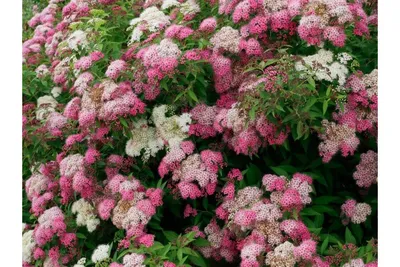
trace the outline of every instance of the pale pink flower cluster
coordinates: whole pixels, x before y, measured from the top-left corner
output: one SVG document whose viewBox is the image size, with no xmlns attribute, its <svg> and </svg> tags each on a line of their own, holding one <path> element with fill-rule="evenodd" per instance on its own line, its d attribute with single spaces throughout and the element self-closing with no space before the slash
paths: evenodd
<svg viewBox="0 0 400 267">
<path fill-rule="evenodd" d="M 143 263 L 145 259 L 144 255 L 133 253 L 129 254 L 128 254 L 123 257 L 123 261 L 124 267 L 145 267 L 145 265 Z"/>
<path fill-rule="evenodd" d="M 367 188 L 376 183 L 377 182 L 378 170 L 378 155 L 375 151 L 369 150 L 368 152 L 361 154 L 361 158 L 360 163 L 356 166 L 356 170 L 353 174 L 353 178 L 355 179 L 358 186 Z"/>
<path fill-rule="evenodd" d="M 329 162 L 335 154 L 339 151 L 341 151 L 343 157 L 345 157 L 349 155 L 353 155 L 358 146 L 360 142 L 356 134 L 356 130 L 346 125 L 337 124 L 334 122 L 329 122 L 326 120 L 322 120 L 322 125 L 324 128 L 324 132 L 319 135 L 319 137 L 322 141 L 319 146 L 319 152 L 323 159 L 323 162 Z"/>
<path fill-rule="evenodd" d="M 223 27 L 211 37 L 210 42 L 212 46 L 213 49 L 217 51 L 219 50 L 228 51 L 232 53 L 238 53 L 239 49 L 240 35 L 238 30 L 236 30 L 229 26 L 224 26 L 226 27 Z"/>
<path fill-rule="evenodd" d="M 348 224 L 350 220 L 353 223 L 357 224 L 361 224 L 367 220 L 367 216 L 371 215 L 372 210 L 370 205 L 366 203 L 358 203 L 353 199 L 349 199 L 351 200 L 348 200 L 341 206 L 342 214 L 345 218 L 343 221 L 344 224 Z"/>
<path fill-rule="evenodd" d="M 47 204 L 52 200 L 53 200 L 55 192 L 58 188 L 58 183 L 54 180 L 54 176 L 49 173 L 44 174 L 40 172 L 33 174 L 25 183 L 25 189 L 28 199 L 32 202 L 31 206 L 31 210 L 34 215 L 38 216 L 43 213 L 46 208 Z"/>
</svg>

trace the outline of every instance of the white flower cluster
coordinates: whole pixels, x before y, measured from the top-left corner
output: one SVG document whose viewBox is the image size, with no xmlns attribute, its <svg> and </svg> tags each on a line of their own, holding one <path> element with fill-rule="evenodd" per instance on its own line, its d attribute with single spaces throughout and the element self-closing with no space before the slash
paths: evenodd
<svg viewBox="0 0 400 267">
<path fill-rule="evenodd" d="M 162 139 L 158 136 L 154 127 L 149 127 L 147 120 L 142 119 L 134 123 L 134 128 L 132 131 L 132 138 L 127 142 L 126 147 L 126 154 L 132 157 L 140 156 L 143 149 L 144 151 L 143 160 L 147 160 L 151 157 L 154 157 L 158 151 L 162 149 L 164 146 Z"/>
<path fill-rule="evenodd" d="M 301 61 L 296 62 L 295 67 L 297 71 L 303 71 L 307 73 L 315 76 L 317 80 L 325 80 L 331 82 L 337 78 L 339 85 L 344 85 L 348 72 L 348 70 L 346 66 L 336 61 L 333 61 L 333 53 L 324 49 L 320 49 L 317 54 L 311 55 L 312 56 L 303 57 Z"/>
<path fill-rule="evenodd" d="M 82 258 L 79 260 L 78 261 L 73 267 L 85 267 L 86 259 L 87 258 Z"/>
<path fill-rule="evenodd" d="M 88 44 L 87 35 L 84 31 L 80 30 L 76 30 L 68 37 L 66 41 L 67 41 L 68 47 L 73 50 L 78 50 L 79 47 L 85 48 Z"/>
<path fill-rule="evenodd" d="M 40 121 L 45 121 L 50 113 L 54 112 L 56 107 L 58 103 L 52 96 L 48 95 L 40 97 L 37 100 L 36 119 Z"/>
<path fill-rule="evenodd" d="M 22 260 L 25 262 L 31 262 L 33 249 L 34 248 L 36 244 L 33 238 L 33 230 L 28 230 L 30 231 L 25 232 L 22 237 Z"/>
<path fill-rule="evenodd" d="M 102 244 L 104 245 L 99 245 L 94 251 L 91 258 L 94 263 L 100 262 L 105 259 L 109 257 L 109 252 L 110 246 L 108 245 L 106 245 Z"/>
<path fill-rule="evenodd" d="M 181 4 L 180 11 L 182 14 L 187 15 L 193 15 L 201 11 L 200 7 L 196 2 L 195 0 L 187 0 L 185 3 Z"/>
<path fill-rule="evenodd" d="M 167 105 L 161 105 L 153 109 L 152 115 L 152 119 L 157 129 L 157 132 L 160 137 L 167 142 L 170 147 L 178 145 L 186 138 L 188 137 L 187 133 L 189 130 L 189 126 L 191 122 L 191 115 L 188 113 L 184 113 L 179 116 L 175 115 L 167 118 L 166 114 L 169 108 Z"/>
<path fill-rule="evenodd" d="M 134 128 L 132 131 L 132 138 L 126 143 L 126 153 L 130 156 L 135 157 L 141 155 L 142 150 L 144 150 L 143 156 L 143 160 L 147 160 L 151 157 L 154 157 L 159 150 L 163 149 L 166 143 L 170 148 L 179 145 L 184 139 L 188 137 L 187 133 L 189 130 L 189 126 L 191 122 L 191 115 L 188 113 L 184 113 L 179 116 L 175 115 L 169 117 L 165 116 L 169 108 L 167 105 L 162 105 L 154 108 L 151 117 L 155 127 L 149 126 L 147 121 L 143 119 L 136 122 L 134 122 Z"/>
<path fill-rule="evenodd" d="M 62 88 L 60 87 L 53 87 L 51 91 L 52 96 L 55 98 L 57 98 L 62 92 Z"/>
<path fill-rule="evenodd" d="M 82 198 L 72 204 L 72 212 L 73 214 L 77 214 L 76 222 L 78 226 L 86 226 L 89 232 L 93 232 L 100 223 L 100 221 L 96 216 L 94 207 L 88 202 L 84 199 Z"/>
<path fill-rule="evenodd" d="M 131 27 L 136 26 L 133 31 L 130 42 L 131 43 L 138 41 L 140 41 L 140 38 L 143 34 L 142 28 L 139 26 L 144 26 L 151 32 L 156 32 L 166 26 L 170 25 L 170 17 L 166 15 L 156 7 L 153 6 L 146 9 L 142 12 L 138 18 L 132 19 L 130 23 Z"/>
<path fill-rule="evenodd" d="M 167 9 L 171 7 L 178 7 L 182 4 L 176 0 L 163 0 L 163 2 L 161 8 L 163 10 Z"/>
<path fill-rule="evenodd" d="M 353 57 L 347 53 L 345 52 L 341 52 L 343 53 L 339 53 L 337 56 L 337 58 L 341 64 L 346 64 L 353 59 Z"/>
</svg>

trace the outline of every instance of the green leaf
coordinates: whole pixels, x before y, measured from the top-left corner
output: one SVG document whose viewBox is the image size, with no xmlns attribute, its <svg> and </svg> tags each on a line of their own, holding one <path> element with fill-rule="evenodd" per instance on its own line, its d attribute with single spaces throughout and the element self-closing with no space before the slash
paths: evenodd
<svg viewBox="0 0 400 267">
<path fill-rule="evenodd" d="M 205 209 L 206 211 L 208 208 L 208 199 L 207 198 L 203 198 L 202 202 L 203 206 Z"/>
<path fill-rule="evenodd" d="M 189 259 L 195 266 L 206 267 L 208 266 L 206 262 L 203 257 L 199 257 L 191 256 L 190 254 Z"/>
<path fill-rule="evenodd" d="M 169 251 L 170 251 L 171 247 L 171 243 L 170 243 L 166 246 L 165 247 L 161 253 L 162 256 L 166 256 Z"/>
<path fill-rule="evenodd" d="M 324 215 L 322 214 L 320 215 L 316 215 L 315 218 L 315 225 L 318 229 L 318 227 L 322 227 L 324 220 Z"/>
<path fill-rule="evenodd" d="M 313 89 L 315 89 L 315 85 L 316 87 L 314 79 L 310 76 L 309 76 L 307 80 L 310 85 L 311 85 Z"/>
<path fill-rule="evenodd" d="M 270 166 L 270 167 L 276 174 L 281 176 L 282 175 L 288 177 L 286 176 L 290 176 L 289 175 L 284 169 L 279 166 L 274 167 Z"/>
<path fill-rule="evenodd" d="M 186 92 L 187 91 L 184 91 L 180 92 L 177 96 L 174 101 L 175 102 L 181 98 Z"/>
<path fill-rule="evenodd" d="M 323 254 L 328 246 L 329 242 L 329 234 L 324 240 L 322 244 L 320 249 L 321 253 L 322 254 Z"/>
<path fill-rule="evenodd" d="M 262 62 L 260 64 L 260 65 L 262 68 L 263 69 L 270 65 L 274 64 L 274 63 L 278 62 L 278 59 L 271 59 L 265 62 L 266 63 Z"/>
<path fill-rule="evenodd" d="M 313 200 L 313 204 L 321 205 L 325 205 L 333 203 L 331 202 L 339 203 L 341 202 L 341 198 L 336 196 L 321 196 L 314 199 Z"/>
<path fill-rule="evenodd" d="M 326 93 L 326 96 L 329 96 L 331 91 L 331 86 L 328 86 Z"/>
<path fill-rule="evenodd" d="M 164 236 L 166 237 L 168 241 L 173 241 L 177 239 L 178 238 L 178 234 L 172 231 L 163 231 Z"/>
<path fill-rule="evenodd" d="M 350 227 L 356 238 L 359 243 L 363 242 L 362 241 L 363 233 L 363 231 L 360 225 L 358 224 L 352 224 Z"/>
<path fill-rule="evenodd" d="M 199 102 L 199 101 L 196 95 L 192 90 L 188 90 L 187 92 L 188 92 L 189 97 L 195 101 L 195 102 Z"/>
<path fill-rule="evenodd" d="M 334 216 L 339 217 L 339 216 L 338 212 L 334 209 L 328 206 L 324 205 L 313 205 L 312 208 L 314 210 L 321 213 L 326 213 L 332 216 Z"/>
<path fill-rule="evenodd" d="M 86 239 L 86 236 L 84 234 L 80 233 L 76 233 L 77 238 L 80 239 Z"/>
<path fill-rule="evenodd" d="M 187 255 L 198 256 L 200 256 L 199 253 L 198 253 L 192 249 L 188 247 L 183 247 L 185 248 L 182 248 L 183 253 Z"/>
<path fill-rule="evenodd" d="M 250 111 L 249 114 L 251 122 L 252 121 L 254 120 L 256 115 L 257 105 L 253 105 L 253 106 Z"/>
<path fill-rule="evenodd" d="M 304 128 L 303 122 L 299 121 L 297 125 L 297 138 L 296 136 L 295 140 L 299 139 L 303 136 L 303 132 Z"/>
<path fill-rule="evenodd" d="M 262 173 L 259 168 L 255 165 L 251 163 L 247 170 L 246 177 L 246 184 L 249 185 L 256 185 L 261 181 L 262 177 Z"/>
<path fill-rule="evenodd" d="M 308 216 L 306 215 L 311 216 L 320 215 L 322 214 L 316 211 L 312 208 L 305 208 L 299 213 L 303 216 L 305 215 Z"/>
<path fill-rule="evenodd" d="M 323 114 L 324 116 L 326 112 L 328 107 L 328 100 L 325 100 L 323 103 Z"/>
<path fill-rule="evenodd" d="M 192 244 L 198 247 L 203 247 L 211 245 L 209 244 L 211 243 L 207 240 L 203 238 L 199 238 L 195 240 Z"/>
<path fill-rule="evenodd" d="M 346 227 L 345 236 L 345 242 L 347 243 L 351 243 L 356 244 L 356 240 L 352 233 L 348 227 Z"/>
<path fill-rule="evenodd" d="M 317 99 L 315 97 L 311 97 L 307 102 L 304 108 L 303 107 L 303 111 L 307 112 L 308 111 L 309 111 L 312 106 L 316 103 Z"/>
<path fill-rule="evenodd" d="M 179 248 L 177 252 L 177 256 L 179 261 L 182 261 L 183 255 L 182 248 Z"/>
<path fill-rule="evenodd" d="M 121 123 L 125 128 L 129 128 L 127 121 L 126 122 L 125 118 L 121 117 L 119 119 Z"/>
</svg>

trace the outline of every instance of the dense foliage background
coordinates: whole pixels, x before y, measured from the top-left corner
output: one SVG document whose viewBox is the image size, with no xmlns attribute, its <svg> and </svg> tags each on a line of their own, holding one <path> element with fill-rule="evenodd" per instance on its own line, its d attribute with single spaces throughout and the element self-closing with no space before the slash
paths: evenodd
<svg viewBox="0 0 400 267">
<path fill-rule="evenodd" d="M 377 1 L 291 0 L 197 1 L 49 0 L 23 0 L 23 223 L 23 266 L 232 266 L 377 266 Z"/>
</svg>

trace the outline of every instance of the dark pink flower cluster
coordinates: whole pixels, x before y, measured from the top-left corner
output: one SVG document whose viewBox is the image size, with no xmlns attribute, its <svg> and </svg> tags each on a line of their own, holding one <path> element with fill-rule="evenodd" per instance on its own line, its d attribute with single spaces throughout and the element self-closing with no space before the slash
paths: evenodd
<svg viewBox="0 0 400 267">
<path fill-rule="evenodd" d="M 176 184 L 176 188 L 184 199 L 188 198 L 193 199 L 208 195 L 213 195 L 217 185 L 217 173 L 219 169 L 224 167 L 225 164 L 221 153 L 208 150 L 203 150 L 199 155 L 198 153 L 192 154 L 195 146 L 189 141 L 181 143 L 180 147 L 174 147 L 162 160 L 158 168 L 160 176 L 163 177 L 170 172 L 172 172 L 172 181 Z"/>
<path fill-rule="evenodd" d="M 348 79 L 346 85 L 351 91 L 347 98 L 347 102 L 344 106 L 344 111 L 341 110 L 333 115 L 334 119 L 338 121 L 338 123 L 354 128 L 358 132 L 362 132 L 366 131 L 376 136 L 378 116 L 377 114 L 378 104 L 378 93 L 377 86 L 378 72 L 376 68 L 369 74 L 364 75 L 361 73 L 351 75 Z"/>
</svg>

